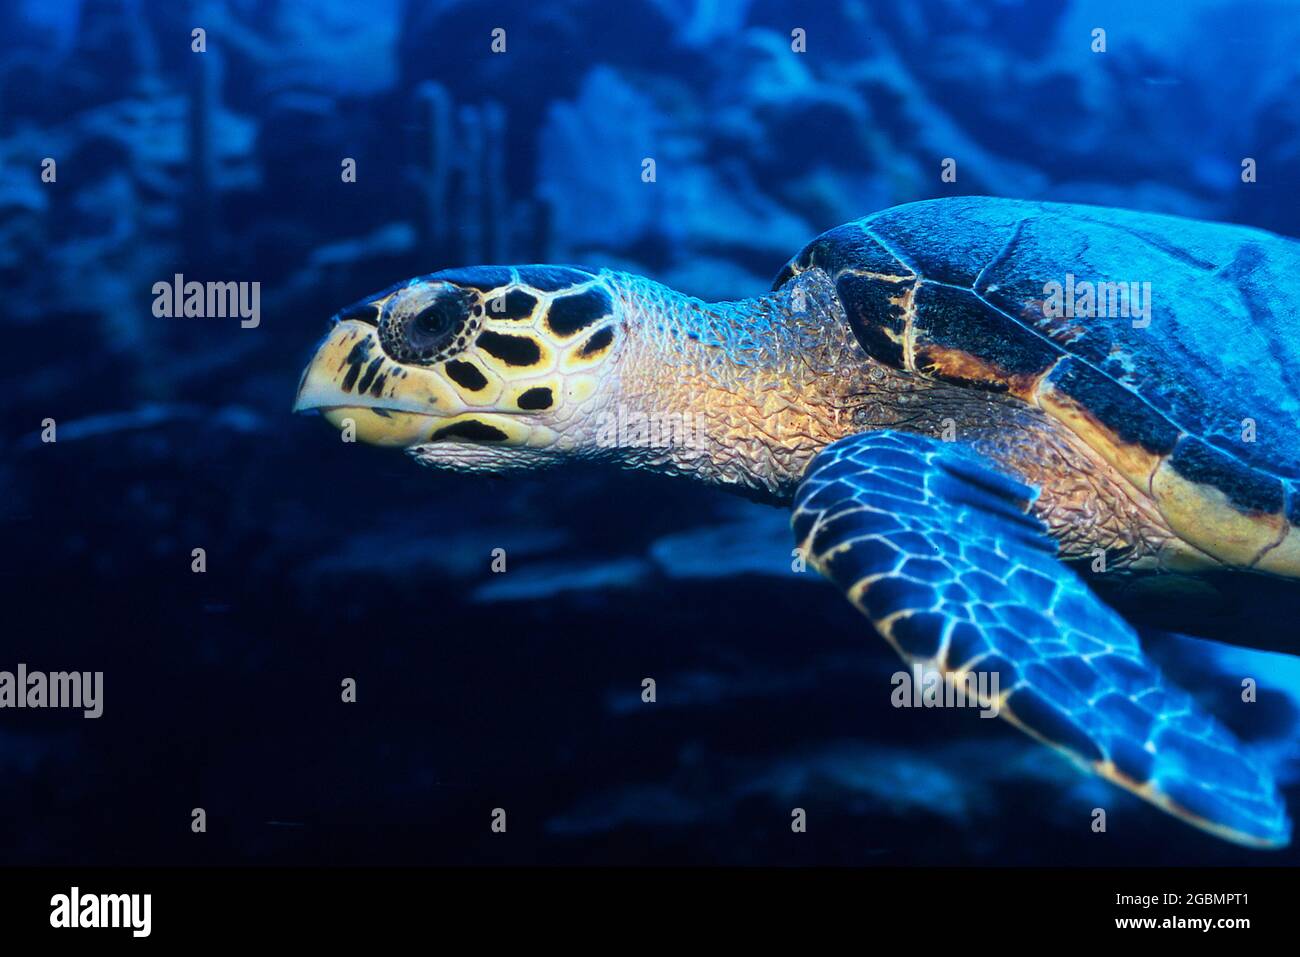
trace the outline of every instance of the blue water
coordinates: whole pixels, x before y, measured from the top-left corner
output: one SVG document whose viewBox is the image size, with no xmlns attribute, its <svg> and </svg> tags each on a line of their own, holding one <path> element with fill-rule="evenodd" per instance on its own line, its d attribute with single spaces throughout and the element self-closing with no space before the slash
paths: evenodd
<svg viewBox="0 0 1300 957">
<path fill-rule="evenodd" d="M 832 587 L 790 573 L 784 513 L 664 479 L 574 468 L 513 480 L 425 473 L 396 452 L 344 444 L 320 420 L 288 414 L 298 376 L 331 313 L 404 277 L 480 262 L 568 262 L 633 270 L 705 299 L 756 295 L 812 235 L 883 207 L 936 196 L 979 194 L 1102 204 L 1252 225 L 1300 237 L 1300 10 L 1294 2 L 763 2 L 351 2 L 319 0 L 213 3 L 22 0 L 0 12 L 0 392 L 1 668 L 104 671 L 104 717 L 49 710 L 0 711 L 0 862 L 157 862 L 1298 863 L 1300 852 L 1252 853 L 1203 835 L 1072 769 L 1001 723 L 891 709 L 885 691 L 896 659 Z M 1296 659 L 1158 638 L 1168 668 L 1213 706 L 1229 677 L 1258 671 L 1278 688 L 1238 730 L 1272 761 L 1298 814 Z M 156 317 L 153 285 L 185 278 L 261 283 L 260 322 Z M 1106 836 L 1088 828 L 1095 806 L 1111 809 Z M 790 808 L 808 810 L 808 833 L 790 834 Z M 489 831 L 494 807 L 508 811 L 507 837 Z M 511 556 L 505 577 L 489 571 L 494 547 Z M 657 679 L 659 702 L 640 703 L 643 678 Z M 192 809 L 207 811 L 207 834 L 191 833 Z M 41 442 L 43 420 L 55 420 L 58 442 Z M 193 549 L 205 549 L 206 572 L 192 573 Z M 940 179 L 944 159 L 956 159 L 956 182 Z"/>
</svg>

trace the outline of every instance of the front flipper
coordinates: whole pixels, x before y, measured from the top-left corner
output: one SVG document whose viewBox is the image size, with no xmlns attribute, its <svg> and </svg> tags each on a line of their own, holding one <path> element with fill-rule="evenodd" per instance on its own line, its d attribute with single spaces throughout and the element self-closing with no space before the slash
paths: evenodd
<svg viewBox="0 0 1300 957">
<path fill-rule="evenodd" d="M 999 713 L 1039 740 L 1060 749 L 1085 766 L 1173 814 L 1220 837 L 1254 847 L 1280 847 L 1290 842 L 1290 822 L 1270 775 L 1248 758 L 1230 731 L 1201 711 L 1187 693 L 1167 683 L 1154 664 L 1144 657 L 1133 629 L 1056 558 L 1056 547 L 1041 524 L 1026 512 L 1037 492 L 1002 475 L 966 447 L 911 434 L 885 431 L 855 435 L 829 446 L 813 460 L 796 495 L 792 523 L 800 549 L 814 567 L 838 586 L 906 660 L 958 680 L 978 671 L 999 677 Z"/>
</svg>

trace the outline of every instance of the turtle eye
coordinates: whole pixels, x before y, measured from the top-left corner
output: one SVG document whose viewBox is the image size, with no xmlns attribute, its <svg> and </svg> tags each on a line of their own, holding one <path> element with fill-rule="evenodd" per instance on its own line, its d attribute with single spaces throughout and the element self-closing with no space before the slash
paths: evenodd
<svg viewBox="0 0 1300 957">
<path fill-rule="evenodd" d="M 457 303 L 442 299 L 424 308 L 406 323 L 406 338 L 408 346 L 418 354 L 437 352 L 446 345 L 456 330 L 464 314 Z"/>
<path fill-rule="evenodd" d="M 414 295 L 396 297 L 390 302 L 380 323 L 380 338 L 385 351 L 393 358 L 400 361 L 428 364 L 443 360 L 464 346 L 472 329 L 472 296 L 466 291 L 450 285 L 417 291 Z"/>
</svg>

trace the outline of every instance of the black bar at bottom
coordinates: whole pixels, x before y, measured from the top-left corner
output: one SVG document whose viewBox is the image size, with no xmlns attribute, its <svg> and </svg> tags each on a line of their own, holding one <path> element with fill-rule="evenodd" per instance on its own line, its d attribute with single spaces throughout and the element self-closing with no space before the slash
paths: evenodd
<svg viewBox="0 0 1300 957">
<path fill-rule="evenodd" d="M 856 935 L 923 933 L 927 940 L 999 942 L 1017 934 L 1053 933 L 1059 941 L 1097 937 L 1177 940 L 1193 934 L 1227 944 L 1284 933 L 1293 923 L 1297 870 L 1285 868 L 1215 869 L 547 869 L 15 868 L 0 871 L 0 923 L 6 941 L 62 937 L 92 946 L 109 941 L 213 942 L 395 940 L 433 933 L 449 941 L 466 934 L 496 941 L 502 934 L 542 929 L 578 936 L 611 922 L 610 931 L 654 937 L 674 927 L 761 932 L 774 926 L 792 934 L 838 926 Z M 70 926 L 114 921 L 121 927 Z M 148 894 L 147 938 L 143 903 Z"/>
</svg>

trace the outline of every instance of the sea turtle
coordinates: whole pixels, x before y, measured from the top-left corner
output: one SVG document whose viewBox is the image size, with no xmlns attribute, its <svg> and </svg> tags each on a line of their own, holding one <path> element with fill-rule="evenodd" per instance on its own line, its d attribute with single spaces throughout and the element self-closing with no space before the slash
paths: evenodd
<svg viewBox="0 0 1300 957">
<path fill-rule="evenodd" d="M 295 409 L 315 409 L 365 442 L 404 447 L 424 465 L 471 471 L 530 469 L 576 456 L 689 477 L 791 508 L 798 554 L 837 586 L 905 660 L 969 689 L 971 676 L 994 676 L 999 714 L 1094 772 L 1219 837 L 1258 848 L 1289 843 L 1291 823 L 1268 769 L 1145 657 L 1132 624 L 1094 591 L 1095 579 L 1171 578 L 1224 569 L 1283 579 L 1300 577 L 1300 243 L 1255 229 L 1097 207 L 979 198 L 952 198 L 901 205 L 825 232 L 788 261 L 767 296 L 710 304 L 628 273 L 571 266 L 485 266 L 447 270 L 400 283 L 340 312 L 302 377 Z"/>
</svg>

